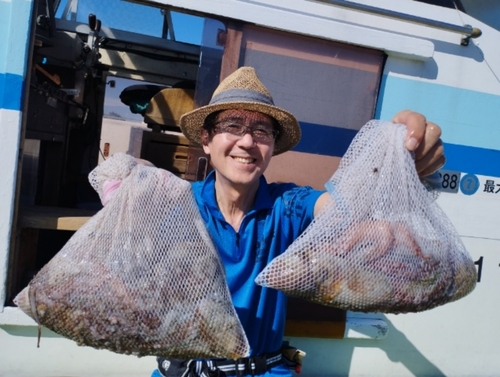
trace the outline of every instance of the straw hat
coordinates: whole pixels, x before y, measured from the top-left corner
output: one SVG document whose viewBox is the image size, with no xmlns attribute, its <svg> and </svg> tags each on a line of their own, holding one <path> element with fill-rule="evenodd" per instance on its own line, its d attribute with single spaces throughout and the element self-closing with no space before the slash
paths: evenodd
<svg viewBox="0 0 500 377">
<path fill-rule="evenodd" d="M 279 123 L 279 134 L 275 144 L 274 155 L 282 153 L 294 147 L 299 141 L 301 136 L 301 132 L 299 124 L 297 120 L 292 114 L 285 110 L 275 106 L 272 97 L 261 81 L 260 81 L 257 76 L 253 67 L 241 67 L 226 78 L 221 82 L 215 91 L 209 104 L 189 112 L 183 115 L 180 120 L 180 127 L 185 136 L 193 143 L 200 146 L 201 142 L 200 132 L 206 117 L 212 113 L 218 111 L 232 109 L 241 109 L 260 112 L 272 117 Z"/>
</svg>

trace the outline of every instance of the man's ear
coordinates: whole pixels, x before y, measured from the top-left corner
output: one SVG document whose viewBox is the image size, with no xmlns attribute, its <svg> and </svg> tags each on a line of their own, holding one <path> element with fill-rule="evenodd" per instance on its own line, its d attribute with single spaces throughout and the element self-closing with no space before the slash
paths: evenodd
<svg viewBox="0 0 500 377">
<path fill-rule="evenodd" d="M 205 129 L 201 129 L 200 132 L 200 137 L 202 144 L 203 149 L 206 155 L 210 154 L 210 149 L 208 145 L 209 141 L 209 132 Z"/>
</svg>

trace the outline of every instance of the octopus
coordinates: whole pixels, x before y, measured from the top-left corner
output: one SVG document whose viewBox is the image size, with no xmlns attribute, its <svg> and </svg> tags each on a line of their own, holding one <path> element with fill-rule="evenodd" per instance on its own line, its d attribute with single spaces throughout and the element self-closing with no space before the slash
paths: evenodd
<svg viewBox="0 0 500 377">
<path fill-rule="evenodd" d="M 331 234 L 326 234 L 325 230 L 318 229 L 302 236 L 282 255 L 271 262 L 256 280 L 259 284 L 282 290 L 285 293 L 325 305 L 353 311 L 396 313 L 416 312 L 430 309 L 461 297 L 471 291 L 474 286 L 476 277 L 474 265 L 467 258 L 457 261 L 456 254 L 451 253 L 450 246 L 437 239 L 417 238 L 407 224 L 389 220 L 370 219 L 351 225 L 342 227 Z"/>
</svg>

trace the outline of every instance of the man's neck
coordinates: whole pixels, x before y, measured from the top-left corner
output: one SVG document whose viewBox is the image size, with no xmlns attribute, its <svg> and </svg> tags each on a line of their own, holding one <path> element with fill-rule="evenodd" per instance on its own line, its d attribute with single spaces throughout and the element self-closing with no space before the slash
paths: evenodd
<svg viewBox="0 0 500 377">
<path fill-rule="evenodd" d="M 251 209 L 254 203 L 258 188 L 259 182 L 253 185 L 242 185 L 240 188 L 232 185 L 224 184 L 222 180 L 215 180 L 215 193 L 218 206 L 225 220 L 238 232 L 242 221 L 245 216 Z"/>
</svg>

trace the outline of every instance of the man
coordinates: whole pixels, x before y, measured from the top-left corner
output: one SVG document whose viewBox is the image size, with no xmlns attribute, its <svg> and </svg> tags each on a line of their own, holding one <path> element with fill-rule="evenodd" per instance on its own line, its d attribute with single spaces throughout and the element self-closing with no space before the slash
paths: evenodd
<svg viewBox="0 0 500 377">
<path fill-rule="evenodd" d="M 194 144 L 201 145 L 210 158 L 214 169 L 204 181 L 194 183 L 193 188 L 201 214 L 225 265 L 228 283 L 234 304 L 251 346 L 251 358 L 238 360 L 184 361 L 159 359 L 159 369 L 152 375 L 177 376 L 245 375 L 290 376 L 291 372 L 283 363 L 280 351 L 282 344 L 285 320 L 286 299 L 283 293 L 256 285 L 254 279 L 270 261 L 283 252 L 307 227 L 329 197 L 327 193 L 289 183 L 281 184 L 268 184 L 263 175 L 272 157 L 293 148 L 300 139 L 300 126 L 292 114 L 275 106 L 270 94 L 258 78 L 253 68 L 243 66 L 224 80 L 215 91 L 210 104 L 187 113 L 181 119 L 180 126 L 185 136 Z M 408 150 L 415 151 L 417 171 L 423 176 L 433 173 L 444 164 L 443 146 L 440 137 L 441 129 L 421 115 L 410 111 L 402 111 L 394 117 L 393 122 L 406 124 L 408 130 L 406 144 Z"/>
</svg>

